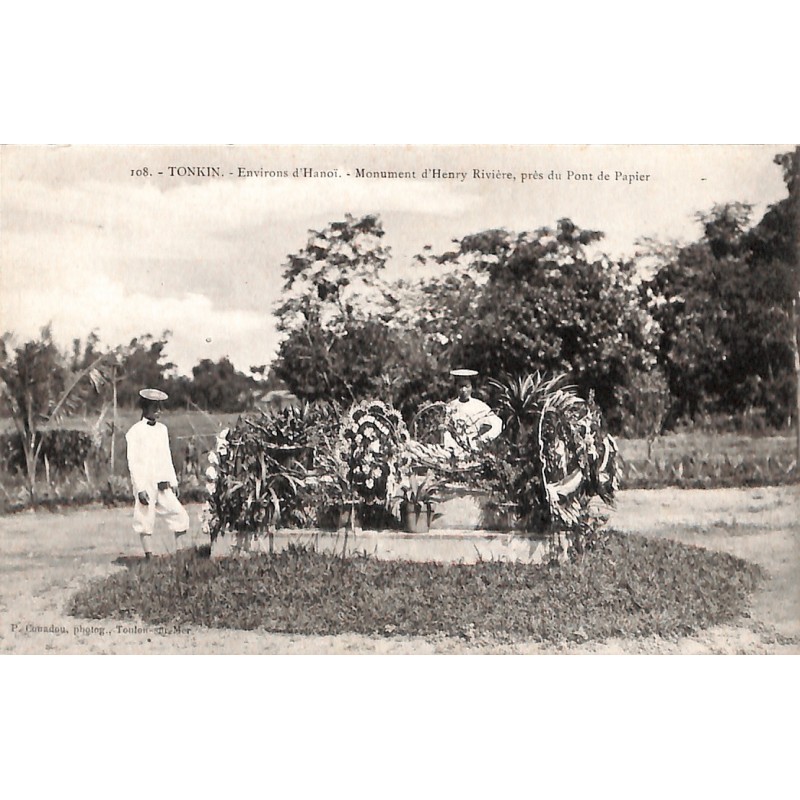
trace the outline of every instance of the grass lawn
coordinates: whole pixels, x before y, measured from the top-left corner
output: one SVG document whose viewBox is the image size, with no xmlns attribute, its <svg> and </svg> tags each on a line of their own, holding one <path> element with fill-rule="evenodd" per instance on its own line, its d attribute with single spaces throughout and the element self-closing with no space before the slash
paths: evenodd
<svg viewBox="0 0 800 800">
<path fill-rule="evenodd" d="M 544 642 L 603 641 L 610 637 L 658 636 L 671 639 L 735 620 L 746 611 L 750 594 L 764 576 L 759 567 L 728 554 L 716 553 L 666 540 L 650 540 L 634 535 L 611 534 L 605 546 L 577 563 L 543 566 L 489 561 L 472 565 L 385 561 L 367 557 L 341 558 L 295 548 L 284 552 L 241 559 L 208 559 L 193 551 L 148 562 L 133 560 L 128 569 L 93 583 L 73 596 L 68 613 L 85 618 L 139 619 L 150 625 L 185 625 L 319 635 L 354 633 L 364 635 L 443 636 L 511 641 L 528 640 Z"/>
<path fill-rule="evenodd" d="M 718 457 L 790 457 L 795 453 L 795 434 L 758 436 L 735 433 L 720 433 L 716 434 L 697 432 L 690 433 L 673 433 L 658 437 L 654 440 L 650 457 L 672 459 L 696 453 L 706 454 Z M 628 461 L 640 461 L 647 458 L 648 444 L 646 439 L 629 439 L 617 438 L 621 456 Z"/>
<path fill-rule="evenodd" d="M 204 624 L 181 626 L 179 631 L 146 625 L 131 612 L 109 607 L 110 617 L 86 619 L 70 614 L 75 596 L 112 575 L 125 580 L 135 577 L 142 548 L 131 527 L 131 505 L 116 507 L 83 506 L 55 512 L 42 510 L 0 516 L 0 653 L 115 654 L 383 654 L 797 654 L 800 650 L 800 485 L 747 489 L 681 490 L 674 488 L 620 492 L 609 523 L 620 532 L 656 540 L 679 540 L 693 554 L 698 547 L 731 555 L 762 568 L 767 578 L 755 591 L 744 615 L 734 619 L 732 608 L 719 610 L 732 621 L 675 638 L 631 634 L 612 636 L 604 640 L 582 640 L 589 628 L 575 628 L 574 639 L 556 643 L 525 638 L 481 636 L 476 629 L 452 627 L 458 635 L 403 636 L 384 628 L 376 635 L 348 633 L 333 635 L 300 635 L 272 632 L 264 628 L 210 627 Z M 159 526 L 155 535 L 156 570 L 169 572 L 174 541 L 165 526 Z M 208 543 L 198 526 L 199 505 L 188 505 L 192 524 L 187 543 L 198 548 Z M 650 576 L 642 572 L 631 581 L 636 600 L 643 605 L 639 586 L 648 599 Z M 342 614 L 349 614 L 344 591 L 329 583 Z M 703 601 L 689 585 L 686 596 L 701 609 Z M 697 577 L 704 585 L 718 575 L 713 568 Z M 643 614 L 632 602 L 632 613 Z M 709 598 L 718 591 L 711 585 Z M 205 559 L 201 567 L 213 566 Z"/>
</svg>

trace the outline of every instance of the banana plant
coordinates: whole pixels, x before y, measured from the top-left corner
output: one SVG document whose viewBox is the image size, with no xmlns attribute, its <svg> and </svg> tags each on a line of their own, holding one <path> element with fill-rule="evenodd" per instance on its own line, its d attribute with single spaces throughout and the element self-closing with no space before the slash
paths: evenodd
<svg viewBox="0 0 800 800">
<path fill-rule="evenodd" d="M 88 382 L 96 391 L 106 382 L 105 365 L 111 354 L 105 353 L 97 357 L 85 368 L 75 371 L 67 370 L 63 365 L 63 359 L 52 340 L 49 328 L 44 328 L 40 340 L 29 342 L 16 349 L 15 356 L 9 359 L 3 347 L 3 357 L 0 367 L 0 396 L 4 400 L 22 441 L 30 499 L 33 504 L 36 500 L 37 472 L 43 445 L 42 428 L 49 423 L 57 423 L 76 410 L 82 399 L 82 392 Z"/>
</svg>

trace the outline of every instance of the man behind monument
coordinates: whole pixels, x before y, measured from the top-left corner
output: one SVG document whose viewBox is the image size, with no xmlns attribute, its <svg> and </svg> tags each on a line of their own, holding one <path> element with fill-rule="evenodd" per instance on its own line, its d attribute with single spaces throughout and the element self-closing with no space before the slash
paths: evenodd
<svg viewBox="0 0 800 800">
<path fill-rule="evenodd" d="M 455 378 L 458 396 L 447 404 L 450 419 L 463 428 L 467 442 L 458 442 L 449 431 L 445 430 L 443 445 L 455 453 L 464 452 L 464 444 L 468 444 L 471 450 L 477 450 L 484 444 L 498 437 L 502 430 L 502 421 L 486 403 L 472 396 L 473 388 L 473 378 L 478 375 L 477 371 L 470 369 L 456 369 L 449 372 Z"/>
</svg>

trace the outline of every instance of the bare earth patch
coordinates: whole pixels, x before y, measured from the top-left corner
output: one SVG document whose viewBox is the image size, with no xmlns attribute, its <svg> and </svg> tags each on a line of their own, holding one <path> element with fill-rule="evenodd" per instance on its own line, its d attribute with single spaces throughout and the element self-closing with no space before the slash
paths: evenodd
<svg viewBox="0 0 800 800">
<path fill-rule="evenodd" d="M 502 645 L 492 641 L 358 636 L 292 636 L 255 631 L 210 630 L 202 628 L 158 629 L 120 620 L 80 620 L 64 613 L 70 596 L 86 582 L 124 568 L 116 559 L 139 554 L 138 540 L 130 529 L 130 509 L 88 508 L 61 513 L 29 512 L 0 518 L 0 653 L 163 654 L 535 654 L 539 653 L 590 654 L 797 654 L 800 650 L 800 486 L 743 489 L 703 490 L 637 490 L 621 492 L 609 524 L 619 530 L 666 538 L 730 553 L 763 566 L 770 577 L 754 597 L 750 616 L 735 625 L 718 626 L 696 636 L 671 641 L 656 637 L 556 646 L 535 643 Z M 171 535 L 163 530 L 157 543 L 163 553 L 172 550 Z M 204 538 L 193 532 L 192 544 L 205 544 Z M 189 509 L 196 529 L 196 506 Z"/>
</svg>

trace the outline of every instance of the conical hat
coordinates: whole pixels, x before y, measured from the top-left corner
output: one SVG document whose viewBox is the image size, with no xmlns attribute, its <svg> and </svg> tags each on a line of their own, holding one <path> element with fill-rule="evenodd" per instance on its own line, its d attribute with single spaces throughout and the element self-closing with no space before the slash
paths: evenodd
<svg viewBox="0 0 800 800">
<path fill-rule="evenodd" d="M 147 388 L 139 391 L 140 396 L 145 399 L 155 401 L 163 401 L 168 399 L 168 395 L 164 392 L 156 389 Z"/>
</svg>

